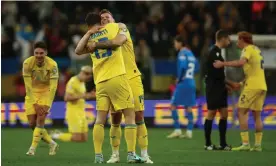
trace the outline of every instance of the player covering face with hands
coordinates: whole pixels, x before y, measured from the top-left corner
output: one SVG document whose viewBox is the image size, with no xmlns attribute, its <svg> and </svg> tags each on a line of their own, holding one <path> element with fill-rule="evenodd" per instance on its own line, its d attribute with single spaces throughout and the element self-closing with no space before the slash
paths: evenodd
<svg viewBox="0 0 276 166">
<path fill-rule="evenodd" d="M 102 146 L 104 139 L 104 125 L 108 114 L 108 110 L 112 107 L 112 114 L 119 114 L 123 113 L 125 117 L 125 121 L 126 125 L 125 130 L 125 138 L 127 145 L 127 149 L 128 153 L 127 160 L 130 163 L 134 163 L 145 162 L 141 158 L 136 155 L 135 152 L 137 129 L 135 122 L 135 116 L 132 92 L 126 76 L 126 72 L 122 54 L 120 47 L 115 50 L 109 49 L 95 49 L 91 56 L 93 63 L 93 67 L 94 81 L 96 85 L 96 94 L 97 116 L 93 131 L 93 138 L 95 153 L 95 163 L 103 163 L 104 161 L 102 153 Z M 115 23 L 108 24 L 102 28 L 100 25 L 101 20 L 99 15 L 94 13 L 89 13 L 86 18 L 86 22 L 89 30 L 81 39 L 75 51 L 79 55 L 86 53 L 92 53 L 88 46 L 90 42 L 96 42 L 110 40 L 114 39 L 118 33 L 121 34 L 125 34 L 119 27 L 119 25 Z"/>
<path fill-rule="evenodd" d="M 80 73 L 77 75 L 72 77 L 68 82 L 66 86 L 66 90 L 64 99 L 66 102 L 66 121 L 67 119 L 69 133 L 61 133 L 61 132 L 57 130 L 55 131 L 51 134 L 52 138 L 66 142 L 86 142 L 87 140 L 88 125 L 86 117 L 85 108 L 85 100 L 87 100 L 95 97 L 95 93 L 94 91 L 90 92 L 86 92 L 86 90 L 85 83 L 89 81 L 91 79 L 92 73 L 92 68 L 89 66 L 83 66 L 81 69 Z"/>
<path fill-rule="evenodd" d="M 49 135 L 44 127 L 46 117 L 50 110 L 55 94 L 57 86 L 58 80 L 58 70 L 57 63 L 53 60 L 47 56 L 47 48 L 45 42 L 38 42 L 34 44 L 34 55 L 26 59 L 23 63 L 23 75 L 25 86 L 26 91 L 25 104 L 25 112 L 27 116 L 30 126 L 34 129 L 33 133 L 33 137 L 31 146 L 26 154 L 31 156 L 35 155 L 35 152 L 38 144 L 42 138 L 49 144 L 50 148 L 49 155 L 55 155 L 58 147 L 57 143 L 53 141 Z"/>
</svg>

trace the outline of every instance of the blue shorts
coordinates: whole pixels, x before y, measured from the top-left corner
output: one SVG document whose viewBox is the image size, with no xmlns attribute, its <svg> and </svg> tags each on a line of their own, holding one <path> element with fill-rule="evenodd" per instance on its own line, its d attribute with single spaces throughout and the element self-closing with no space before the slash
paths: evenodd
<svg viewBox="0 0 276 166">
<path fill-rule="evenodd" d="M 185 86 L 187 85 L 178 84 L 176 87 L 176 88 L 172 97 L 171 102 L 172 105 L 177 106 L 181 105 L 187 107 L 195 106 L 196 104 L 196 89 L 195 87 Z"/>
</svg>

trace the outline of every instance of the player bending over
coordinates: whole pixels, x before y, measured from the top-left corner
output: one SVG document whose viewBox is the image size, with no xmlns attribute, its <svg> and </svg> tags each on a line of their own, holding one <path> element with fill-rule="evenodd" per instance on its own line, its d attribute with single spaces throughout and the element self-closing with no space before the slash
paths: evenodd
<svg viewBox="0 0 276 166">
<path fill-rule="evenodd" d="M 61 133 L 58 131 L 55 132 L 51 135 L 53 139 L 62 140 L 60 141 L 69 142 L 86 142 L 87 140 L 88 125 L 85 112 L 85 101 L 86 99 L 90 99 L 94 97 L 94 93 L 93 92 L 87 93 L 86 91 L 85 82 L 89 81 L 92 75 L 92 68 L 89 66 L 83 66 L 79 74 L 71 78 L 68 82 L 66 86 L 66 91 L 64 99 L 66 102 L 66 121 L 67 119 L 69 133 Z"/>
<path fill-rule="evenodd" d="M 238 67 L 243 67 L 245 75 L 245 81 L 240 84 L 243 85 L 243 89 L 239 99 L 238 106 L 238 114 L 241 133 L 242 144 L 240 147 L 232 148 L 233 151 L 262 151 L 261 143 L 263 134 L 262 132 L 263 126 L 261 117 L 261 113 L 266 96 L 267 88 L 264 71 L 263 64 L 263 57 L 259 48 L 253 44 L 252 36 L 249 32 L 243 31 L 238 33 L 238 37 L 237 46 L 243 49 L 242 54 L 240 60 L 226 62 L 218 61 L 214 62 L 214 66 L 218 68 L 225 66 Z M 248 114 L 249 108 L 252 112 L 254 117 L 255 125 L 255 146 L 250 150 L 248 127 Z"/>
<path fill-rule="evenodd" d="M 128 153 L 127 160 L 130 163 L 144 162 L 141 158 L 136 155 L 135 152 L 137 129 L 135 122 L 135 116 L 133 98 L 132 92 L 126 76 L 125 66 L 123 60 L 121 49 L 119 46 L 116 50 L 106 49 L 96 49 L 94 53 L 91 56 L 93 63 L 93 69 L 94 79 L 96 86 L 96 99 L 97 115 L 95 124 L 93 130 L 93 138 L 95 153 L 95 163 L 103 163 L 104 161 L 102 153 L 102 146 L 104 139 L 104 127 L 109 108 L 113 105 L 114 109 L 113 115 L 122 111 L 124 115 L 126 124 L 125 131 L 125 138 L 127 145 L 127 149 Z M 119 25 L 114 23 L 107 24 L 104 28 L 99 29 L 101 20 L 100 16 L 97 14 L 89 13 L 85 20 L 88 26 L 89 30 L 81 39 L 75 51 L 79 55 L 91 52 L 88 48 L 88 41 L 95 42 L 103 41 L 115 38 L 119 32 L 123 34 L 125 33 L 119 28 Z"/>
<path fill-rule="evenodd" d="M 144 94 L 143 85 L 141 79 L 141 74 L 136 64 L 135 60 L 135 56 L 133 47 L 133 43 L 129 32 L 125 24 L 121 23 L 118 23 L 121 33 L 117 34 L 117 36 L 113 39 L 90 44 L 89 45 L 90 49 L 106 49 L 110 48 L 115 49 L 121 46 L 126 72 L 126 76 L 128 80 L 130 86 L 133 93 L 134 101 L 135 116 L 135 120 L 137 125 L 137 133 L 138 143 L 141 149 L 141 156 L 146 162 L 151 164 L 153 163 L 150 158 L 147 152 L 148 144 L 148 134 L 146 126 L 144 120 Z M 121 135 L 121 127 L 120 125 L 122 117 L 122 113 L 117 113 L 115 114 L 111 113 L 112 118 L 112 122 L 110 130 L 110 141 L 112 148 L 112 153 L 111 158 L 106 163 L 116 163 L 120 161 L 119 155 L 119 151 Z M 110 11 L 104 9 L 100 12 L 101 20 L 101 24 L 105 25 L 109 23 L 114 23 L 115 21 Z M 109 111 L 114 112 L 113 109 Z"/>
<path fill-rule="evenodd" d="M 34 44 L 34 55 L 26 59 L 23 64 L 23 75 L 25 86 L 26 91 L 25 104 L 25 109 L 28 120 L 31 127 L 35 126 L 33 133 L 33 137 L 31 146 L 26 154 L 31 156 L 35 155 L 35 151 L 39 142 L 42 138 L 49 144 L 50 148 L 49 155 L 55 155 L 58 147 L 58 144 L 51 139 L 44 127 L 46 117 L 49 112 L 51 106 L 54 98 L 57 86 L 58 80 L 58 70 L 57 63 L 53 60 L 47 56 L 47 48 L 45 42 L 38 42 Z"/>
<path fill-rule="evenodd" d="M 177 85 L 172 97 L 171 103 L 171 107 L 172 115 L 174 122 L 174 126 L 175 130 L 169 135 L 167 136 L 168 138 L 183 137 L 192 138 L 193 120 L 193 118 L 192 107 L 196 105 L 196 89 L 194 77 L 195 70 L 199 69 L 198 68 L 198 63 L 191 50 L 188 49 L 184 40 L 181 36 L 177 36 L 174 41 L 174 46 L 177 51 L 179 51 L 177 59 Z M 187 128 L 186 135 L 183 136 L 180 127 L 177 110 L 177 106 L 179 106 L 182 105 L 186 108 L 188 116 L 188 124 Z"/>
</svg>

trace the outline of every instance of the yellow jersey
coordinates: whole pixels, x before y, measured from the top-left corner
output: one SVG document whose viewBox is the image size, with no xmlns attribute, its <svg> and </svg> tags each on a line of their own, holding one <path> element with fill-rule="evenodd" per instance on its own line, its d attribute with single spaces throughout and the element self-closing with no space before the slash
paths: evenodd
<svg viewBox="0 0 276 166">
<path fill-rule="evenodd" d="M 66 93 L 79 96 L 85 94 L 86 92 L 86 90 L 85 83 L 80 81 L 78 77 L 79 76 L 73 76 L 75 77 L 71 77 L 71 78 L 68 82 L 66 86 Z M 66 102 L 66 105 L 67 111 L 77 111 L 84 112 L 85 108 L 85 100 L 83 99 L 78 99 L 78 100 L 73 102 L 71 101 Z"/>
<path fill-rule="evenodd" d="M 45 57 L 44 61 L 44 65 L 40 67 L 36 65 L 36 60 L 35 56 L 32 56 L 28 58 L 23 62 L 23 77 L 31 77 L 32 81 L 32 92 L 37 93 L 49 91 L 50 87 L 50 79 L 58 78 L 58 69 L 57 64 L 54 60 L 47 56 Z"/>
<path fill-rule="evenodd" d="M 244 89 L 252 89 L 267 90 L 267 88 L 264 71 L 263 64 L 264 60 L 260 50 L 257 46 L 251 45 L 249 45 L 242 50 L 242 56 L 240 57 L 248 59 L 246 64 L 244 64 L 243 68 L 245 75 L 245 84 Z"/>
<path fill-rule="evenodd" d="M 95 84 L 96 84 L 127 73 L 126 72 L 122 54 L 121 47 L 116 48 L 112 50 L 113 49 L 97 49 L 91 56 L 93 64 L 93 68 L 94 80 Z M 100 29 L 100 31 L 90 36 L 90 37 L 89 41 L 98 42 L 109 40 L 111 40 L 116 37 L 119 32 L 119 27 L 117 23 L 108 23 L 104 28 Z"/>
<path fill-rule="evenodd" d="M 135 57 L 134 49 L 133 47 L 133 43 L 129 32 L 128 29 L 122 29 L 120 28 L 120 34 L 124 34 L 127 38 L 127 40 L 122 46 L 122 53 L 126 70 L 126 74 L 128 79 L 134 78 L 134 77 L 138 76 L 142 75 L 141 74 L 136 64 Z M 119 25 L 120 26 L 120 22 Z"/>
</svg>

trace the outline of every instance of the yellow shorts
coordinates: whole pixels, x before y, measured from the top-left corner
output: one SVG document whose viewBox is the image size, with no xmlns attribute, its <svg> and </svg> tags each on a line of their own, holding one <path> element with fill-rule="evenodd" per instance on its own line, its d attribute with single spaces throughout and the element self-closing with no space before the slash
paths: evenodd
<svg viewBox="0 0 276 166">
<path fill-rule="evenodd" d="M 239 99 L 238 106 L 240 108 L 245 108 L 250 109 L 256 111 L 262 111 L 266 95 L 266 91 L 265 90 L 249 89 L 244 89 L 241 94 Z"/>
<path fill-rule="evenodd" d="M 98 111 L 108 111 L 112 104 L 114 106 L 114 110 L 117 111 L 128 108 L 134 108 L 133 94 L 132 93 L 128 80 L 125 75 L 121 75 L 108 80 L 103 82 L 101 82 L 96 85 L 96 107 Z"/>
<path fill-rule="evenodd" d="M 144 91 L 142 81 L 140 76 L 136 76 L 138 77 L 135 77 L 129 80 L 129 84 L 131 88 L 133 94 L 134 102 L 134 107 L 135 111 L 144 111 Z"/>
<path fill-rule="evenodd" d="M 44 92 L 40 93 L 33 93 L 34 101 L 35 102 L 30 101 L 28 96 L 25 97 L 25 111 L 26 115 L 31 115 L 36 114 L 36 112 L 34 108 L 33 104 L 46 105 L 49 99 L 49 93 L 47 92 Z M 48 111 L 49 113 L 49 110 Z"/>
<path fill-rule="evenodd" d="M 67 112 L 66 118 L 68 125 L 68 129 L 70 133 L 87 133 L 88 131 L 88 124 L 85 114 L 79 114 L 78 115 L 78 110 L 73 110 L 71 110 L 76 112 L 74 113 L 70 113 L 68 114 Z M 83 111 L 84 110 L 79 110 L 79 111 Z"/>
</svg>

